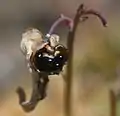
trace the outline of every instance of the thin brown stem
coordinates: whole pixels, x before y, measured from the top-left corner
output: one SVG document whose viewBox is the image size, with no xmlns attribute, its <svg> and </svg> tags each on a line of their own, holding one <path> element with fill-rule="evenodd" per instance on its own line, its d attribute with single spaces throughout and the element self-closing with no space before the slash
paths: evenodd
<svg viewBox="0 0 120 116">
<path fill-rule="evenodd" d="M 98 14 L 98 12 L 91 9 L 92 10 L 89 10 L 85 12 L 84 11 L 84 15 L 93 15 L 97 16 L 100 20 L 102 22 L 103 26 L 107 27 L 107 22 L 104 18 L 104 17 L 101 16 L 99 12 Z"/>
<path fill-rule="evenodd" d="M 73 114 L 71 112 L 72 108 L 71 110 L 72 105 L 71 102 L 72 104 L 71 100 L 72 96 L 71 97 L 72 83 L 73 68 L 72 62 L 73 60 L 73 49 L 75 33 L 77 28 L 78 22 L 79 24 L 79 17 L 80 19 L 79 14 L 80 11 L 82 6 L 79 7 L 80 9 L 78 9 L 74 19 L 74 24 L 73 22 L 74 26 L 73 24 L 73 29 L 69 31 L 67 40 L 67 44 L 69 52 L 68 56 L 69 60 L 68 58 L 67 73 L 67 77 L 66 75 L 67 79 L 66 77 L 67 82 L 66 80 L 65 96 L 65 112 L 66 116 L 70 116 Z"/>
<path fill-rule="evenodd" d="M 110 112 L 111 110 L 110 116 L 116 116 L 116 97 L 113 90 L 110 90 L 110 102 L 111 106 L 110 104 L 111 107 Z"/>
<path fill-rule="evenodd" d="M 81 20 L 79 20 L 85 16 L 85 15 L 89 14 L 93 14 L 99 17 L 101 20 L 104 26 L 106 25 L 106 21 L 102 17 L 101 15 L 94 11 L 94 12 L 90 10 L 89 12 L 89 10 L 85 10 L 84 6 L 85 5 L 81 4 L 78 9 L 74 19 L 73 22 L 73 27 L 69 31 L 67 39 L 67 45 L 69 52 L 68 56 L 69 60 L 68 58 L 67 72 L 66 79 L 65 94 L 65 116 L 72 116 L 72 99 L 71 101 L 72 97 L 72 85 L 73 69 L 73 61 L 74 45 L 74 40 L 77 27 L 80 21 L 81 23 Z M 87 19 L 88 19 L 88 17 L 84 18 Z"/>
</svg>

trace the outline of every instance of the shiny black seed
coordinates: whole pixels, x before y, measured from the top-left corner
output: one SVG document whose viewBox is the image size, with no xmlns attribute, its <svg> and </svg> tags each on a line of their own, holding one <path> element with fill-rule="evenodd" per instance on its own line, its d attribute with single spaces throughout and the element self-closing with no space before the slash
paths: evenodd
<svg viewBox="0 0 120 116">
<path fill-rule="evenodd" d="M 49 73 L 54 72 L 58 70 L 60 70 L 61 71 L 63 67 L 63 66 L 67 60 L 67 53 L 66 55 L 67 52 L 63 50 L 67 50 L 63 48 L 60 48 L 59 51 L 60 49 L 60 53 L 56 56 L 55 56 L 52 58 L 48 56 L 42 55 L 45 53 L 45 49 L 41 50 L 43 49 L 38 50 L 35 55 L 34 58 L 34 64 L 36 68 L 40 71 L 48 72 Z M 58 48 L 57 50 L 58 51 Z"/>
</svg>

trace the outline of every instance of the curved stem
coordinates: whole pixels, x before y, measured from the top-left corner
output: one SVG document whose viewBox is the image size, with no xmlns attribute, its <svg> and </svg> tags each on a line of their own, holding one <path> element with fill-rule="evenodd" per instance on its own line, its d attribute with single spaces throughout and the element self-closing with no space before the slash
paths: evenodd
<svg viewBox="0 0 120 116">
<path fill-rule="evenodd" d="M 49 34 L 51 35 L 59 24 L 63 22 L 65 22 L 70 29 L 73 27 L 73 20 L 71 18 L 67 17 L 62 14 L 61 13 L 60 18 L 57 19 L 53 24 L 50 29 L 48 33 Z"/>
<path fill-rule="evenodd" d="M 98 17 L 101 21 L 103 25 L 103 26 L 107 27 L 107 22 L 104 17 L 100 16 L 102 15 L 96 11 L 95 11 L 91 9 L 91 10 L 86 11 L 85 10 L 84 15 L 94 15 Z"/>
<path fill-rule="evenodd" d="M 97 12 L 93 10 L 86 10 L 85 11 L 84 6 L 85 5 L 81 4 L 78 9 L 74 19 L 73 24 L 74 24 L 72 29 L 70 30 L 69 31 L 67 39 L 67 44 L 69 52 L 68 56 L 69 60 L 68 58 L 67 72 L 66 81 L 67 79 L 66 83 L 65 92 L 65 116 L 72 116 L 72 99 L 71 101 L 72 97 L 72 79 L 73 77 L 72 78 L 73 74 L 73 61 L 74 45 L 74 40 L 77 27 L 80 21 L 80 18 L 84 18 L 85 17 L 82 16 L 86 15 L 91 14 L 95 15 L 99 17 L 104 27 L 105 26 L 106 26 L 107 23 L 105 19 Z M 88 17 L 85 18 L 86 20 Z"/>
<path fill-rule="evenodd" d="M 26 95 L 23 88 L 19 87 L 18 88 L 16 92 L 17 92 L 19 99 L 19 103 L 24 111 L 26 112 L 30 112 L 34 110 L 36 107 L 39 101 L 44 99 L 46 96 L 46 89 L 48 88 L 46 88 L 49 81 L 48 76 L 43 74 L 39 74 L 37 75 L 32 77 L 33 80 L 32 81 L 33 83 L 31 99 L 28 101 L 26 99 Z"/>
</svg>

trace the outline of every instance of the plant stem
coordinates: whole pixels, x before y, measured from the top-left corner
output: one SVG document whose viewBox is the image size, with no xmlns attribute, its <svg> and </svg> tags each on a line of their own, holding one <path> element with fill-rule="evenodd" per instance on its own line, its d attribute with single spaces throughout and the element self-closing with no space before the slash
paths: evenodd
<svg viewBox="0 0 120 116">
<path fill-rule="evenodd" d="M 110 116 L 116 116 L 116 97 L 113 90 L 110 90 L 110 100 L 111 104 L 110 102 L 111 106 L 110 104 L 111 108 L 110 110 L 111 112 Z"/>
<path fill-rule="evenodd" d="M 72 93 L 71 95 L 72 91 L 72 86 L 73 70 L 73 61 L 74 45 L 74 40 L 77 27 L 80 21 L 81 22 L 86 21 L 84 20 L 79 20 L 82 19 L 87 19 L 89 18 L 84 16 L 91 14 L 94 15 L 95 15 L 100 19 L 104 27 L 105 25 L 106 27 L 107 22 L 106 21 L 100 14 L 93 10 L 85 10 L 84 6 L 82 3 L 78 8 L 77 12 L 76 13 L 75 17 L 73 21 L 73 27 L 71 27 L 71 29 L 69 31 L 67 39 L 67 46 L 69 51 L 68 58 L 67 70 L 66 79 L 65 94 L 65 116 L 72 116 Z"/>
<path fill-rule="evenodd" d="M 67 77 L 66 81 L 67 79 L 66 83 L 65 94 L 65 116 L 72 116 L 72 112 L 70 111 L 72 111 L 71 106 L 72 108 L 72 101 L 71 103 L 72 99 L 71 101 L 72 96 L 71 94 L 72 90 L 71 92 L 72 88 L 72 83 L 73 69 L 73 65 L 72 63 L 73 59 L 73 55 L 74 41 L 75 34 L 79 21 L 79 12 L 82 8 L 84 6 L 80 5 L 80 7 L 78 9 L 74 19 L 74 23 L 72 24 L 74 24 L 72 30 L 69 31 L 67 40 L 67 44 L 69 52 L 68 56 L 69 60 L 68 58 L 67 72 L 66 79 Z"/>
<path fill-rule="evenodd" d="M 54 31 L 59 24 L 63 22 L 65 22 L 70 29 L 71 29 L 72 26 L 73 28 L 73 20 L 72 19 L 68 17 L 63 15 L 62 13 L 59 18 L 54 22 L 50 29 L 48 33 L 48 34 L 52 35 L 50 34 L 54 33 Z"/>
</svg>

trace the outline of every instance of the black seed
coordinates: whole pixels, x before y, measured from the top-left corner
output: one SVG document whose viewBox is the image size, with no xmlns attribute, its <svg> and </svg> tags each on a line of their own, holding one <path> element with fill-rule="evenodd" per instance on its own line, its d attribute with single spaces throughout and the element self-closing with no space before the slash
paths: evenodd
<svg viewBox="0 0 120 116">
<path fill-rule="evenodd" d="M 62 70 L 62 69 L 64 65 L 67 60 L 67 54 L 65 53 L 67 53 L 65 48 L 60 48 L 59 51 L 60 49 L 60 53 L 56 56 L 52 57 L 54 58 L 47 57 L 49 56 L 44 56 L 43 53 L 46 53 L 45 49 L 41 50 L 43 49 L 38 50 L 35 55 L 34 58 L 34 64 L 36 68 L 40 71 L 42 71 L 50 73 L 54 72 L 58 70 Z"/>
</svg>

